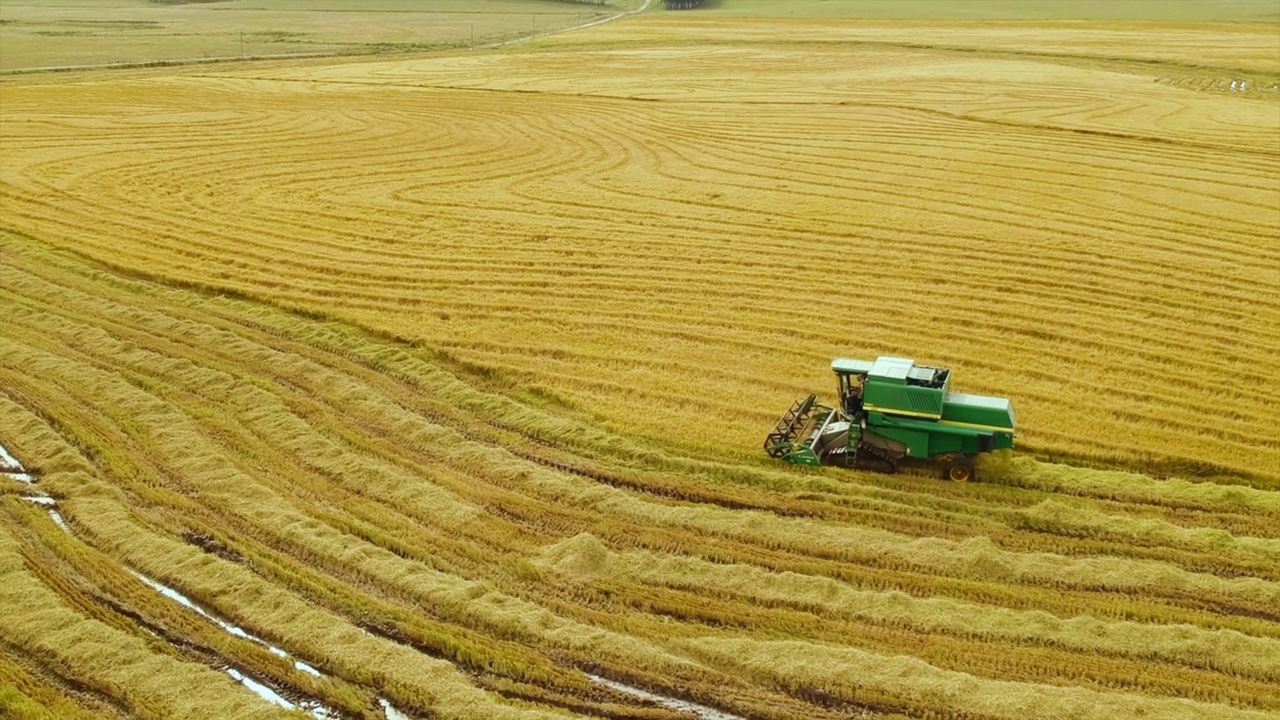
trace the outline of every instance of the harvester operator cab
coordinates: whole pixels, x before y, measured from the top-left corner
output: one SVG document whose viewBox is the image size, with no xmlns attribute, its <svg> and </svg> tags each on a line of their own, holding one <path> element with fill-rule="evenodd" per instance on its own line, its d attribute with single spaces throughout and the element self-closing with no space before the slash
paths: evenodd
<svg viewBox="0 0 1280 720">
<path fill-rule="evenodd" d="M 867 375 L 871 368 L 872 364 L 865 361 L 842 359 L 837 359 L 832 364 L 832 368 L 838 379 L 838 393 L 840 400 L 840 406 L 846 416 L 855 420 L 863 408 L 865 385 Z"/>
<path fill-rule="evenodd" d="M 865 375 L 839 373 L 838 378 L 841 407 L 846 416 L 855 418 L 862 409 Z"/>
</svg>

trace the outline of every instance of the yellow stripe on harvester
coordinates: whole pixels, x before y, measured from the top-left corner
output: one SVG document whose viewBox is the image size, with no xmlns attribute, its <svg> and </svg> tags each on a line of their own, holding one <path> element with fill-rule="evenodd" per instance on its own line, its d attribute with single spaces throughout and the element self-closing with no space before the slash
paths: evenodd
<svg viewBox="0 0 1280 720">
<path fill-rule="evenodd" d="M 933 419 L 939 424 L 1001 433 L 1014 434 L 1014 429 L 1004 427 L 945 420 L 940 419 L 940 415 L 883 408 L 869 404 L 864 404 L 864 409 L 895 415 L 901 415 Z"/>
<path fill-rule="evenodd" d="M 1014 434 L 1014 430 L 1010 428 L 1004 427 L 977 424 L 960 422 L 956 421 L 938 420 L 938 424 L 942 424 L 1001 433 Z"/>
<path fill-rule="evenodd" d="M 863 404 L 865 409 L 884 413 L 920 417 L 932 419 L 937 419 L 941 417 L 941 413 L 924 413 L 894 409 L 884 408 L 869 404 Z"/>
</svg>

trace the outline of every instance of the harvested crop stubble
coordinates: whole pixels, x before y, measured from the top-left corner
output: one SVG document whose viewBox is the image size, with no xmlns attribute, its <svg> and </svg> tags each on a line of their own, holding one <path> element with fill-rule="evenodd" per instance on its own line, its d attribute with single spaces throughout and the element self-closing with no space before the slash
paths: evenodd
<svg viewBox="0 0 1280 720">
<path fill-rule="evenodd" d="M 1058 718 L 1139 716 L 1166 719 L 1197 717 L 1260 719 L 1271 716 L 1267 713 L 1222 707 L 1206 707 L 1184 700 L 1158 700 L 1118 694 L 1105 694 L 1078 688 L 1060 688 L 982 680 L 964 673 L 943 672 L 912 658 L 879 656 L 847 648 L 824 648 L 802 643 L 699 640 L 686 645 L 712 662 L 732 666 L 792 687 L 816 686 L 839 697 L 878 692 L 884 700 L 921 708 L 933 708 L 952 713 L 1015 720 L 1033 714 L 1038 717 Z"/>
<path fill-rule="evenodd" d="M 39 659 L 42 664 L 115 701 L 123 708 L 140 717 L 211 717 L 246 718 L 263 717 L 270 706 L 239 690 L 230 678 L 198 665 L 178 662 L 164 654 L 153 651 L 143 637 L 131 636 L 82 614 L 63 603 L 57 594 L 26 567 L 19 543 L 6 527 L 0 527 L 0 602 L 6 610 L 0 614 L 0 627 L 6 642 Z M 20 511 L 19 501 L 12 497 L 3 499 L 5 515 Z"/>
<path fill-rule="evenodd" d="M 0 440 L 36 481 L 0 477 L 0 570 L 7 582 L 0 659 L 0 703 L 92 714 L 272 710 L 221 670 L 236 667 L 289 698 L 309 698 L 350 716 L 381 717 L 383 699 L 416 717 L 684 717 L 592 679 L 589 673 L 753 718 L 933 717 L 1257 717 L 1280 712 L 1280 426 L 1280 392 L 1268 371 L 1280 339 L 1280 113 L 1253 80 L 1280 74 L 1268 36 L 1251 26 L 1205 26 L 1156 47 L 1152 28 L 1037 23 L 999 26 L 677 20 L 675 12 L 509 51 L 394 59 L 5 80 L 0 94 Z M 984 461 L 985 484 L 942 483 L 929 476 L 790 470 L 757 457 L 759 437 L 793 397 L 827 386 L 832 355 L 874 356 L 888 349 L 954 367 L 966 390 L 1014 396 L 1027 453 Z M 160 581 L 265 642 L 234 637 L 132 574 Z M 1236 71 L 1250 75 L 1249 92 L 1188 92 L 1178 78 Z M 114 666 L 61 641 L 69 627 L 112 647 Z M 48 496 L 68 528 L 20 497 Z M 174 676 L 192 689 L 177 699 L 157 689 Z M 1049 463 L 1079 457 L 1127 471 Z"/>
<path fill-rule="evenodd" d="M 697 559 L 643 552 L 613 553 L 588 533 L 547 548 L 539 561 L 568 579 L 583 582 L 605 577 L 666 586 L 703 594 L 716 593 L 731 597 L 749 598 L 760 603 L 814 611 L 830 617 L 840 617 L 877 624 L 907 627 L 928 634 L 959 634 L 992 639 L 1007 638 L 1023 642 L 1066 646 L 1085 652 L 1146 657 L 1251 675 L 1261 680 L 1280 681 L 1280 640 L 1253 638 L 1231 630 L 1206 631 L 1192 626 L 1107 622 L 1085 616 L 1065 620 L 1040 611 L 1015 611 L 939 598 L 915 598 L 904 593 L 856 590 L 838 581 L 791 572 L 771 573 L 753 566 L 712 563 Z"/>
<path fill-rule="evenodd" d="M 180 662 L 216 667 L 229 659 L 281 689 L 337 707 L 373 713 L 375 697 L 438 716 L 548 716 L 570 711 L 664 716 L 621 693 L 592 686 L 579 667 L 753 717 L 835 717 L 857 706 L 896 712 L 984 712 L 1010 698 L 1038 698 L 1045 718 L 1090 699 L 1123 718 L 1144 712 L 1276 710 L 1277 578 L 1249 573 L 1276 535 L 1199 530 L 1193 521 L 1273 530 L 1270 493 L 1250 488 L 1188 496 L 1157 521 L 1161 484 L 1134 475 L 1142 503 L 1101 493 L 1116 474 L 1044 465 L 1025 458 L 995 466 L 998 485 L 945 485 L 920 477 L 802 475 L 740 461 L 733 452 L 694 454 L 590 426 L 571 413 L 550 412 L 475 388 L 450 372 L 438 356 L 334 322 L 304 319 L 260 304 L 131 279 L 18 235 L 0 234 L 0 383 L 6 447 L 38 473 L 40 490 L 56 498 L 74 539 L 25 504 L 20 543 L 47 571 L 32 580 L 41 591 Z M 772 648 L 780 636 L 840 663 L 909 654 L 912 672 L 976 694 L 970 700 L 909 690 L 910 681 L 836 682 L 786 661 L 767 673 L 722 648 Z M 154 577 L 326 673 L 318 680 L 245 643 L 229 642 L 119 571 L 121 565 Z M 1224 542 L 1223 576 L 1202 569 L 1201 546 Z M 1079 492 L 1071 499 L 1035 488 L 1048 477 Z M 1054 504 L 1070 501 L 1089 512 L 1061 520 Z M 22 657 L 44 658 L 32 639 L 18 647 Z M 128 685 L 102 691 L 128 704 Z M 6 496 L 31 492 L 15 482 L 0 488 Z M 37 660 L 40 673 L 66 673 Z M 73 676 L 97 672 L 72 664 Z"/>
</svg>

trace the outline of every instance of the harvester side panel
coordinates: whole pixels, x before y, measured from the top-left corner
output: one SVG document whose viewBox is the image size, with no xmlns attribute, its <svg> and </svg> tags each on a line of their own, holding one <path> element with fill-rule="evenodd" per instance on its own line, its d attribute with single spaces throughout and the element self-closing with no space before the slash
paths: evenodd
<svg viewBox="0 0 1280 720">
<path fill-rule="evenodd" d="M 926 459 L 941 455 L 958 454 L 970 455 L 993 450 L 1012 448 L 1014 435 L 1009 431 L 991 427 L 974 427 L 942 421 L 889 416 L 879 413 L 870 413 L 868 417 L 868 427 L 872 432 L 906 442 L 910 449 L 909 453 L 911 457 Z M 914 443 L 905 438 L 920 438 L 924 440 L 917 439 Z"/>
<path fill-rule="evenodd" d="M 922 417 L 938 418 L 942 416 L 950 379 L 949 371 L 918 367 L 910 360 L 899 358 L 880 358 L 872 366 L 867 375 L 864 400 L 868 409 L 905 414 Z"/>
<path fill-rule="evenodd" d="M 942 420 L 992 427 L 1005 432 L 1013 432 L 1015 425 L 1015 418 L 1011 402 L 1008 399 L 958 393 L 951 393 L 947 396 L 943 409 Z"/>
</svg>

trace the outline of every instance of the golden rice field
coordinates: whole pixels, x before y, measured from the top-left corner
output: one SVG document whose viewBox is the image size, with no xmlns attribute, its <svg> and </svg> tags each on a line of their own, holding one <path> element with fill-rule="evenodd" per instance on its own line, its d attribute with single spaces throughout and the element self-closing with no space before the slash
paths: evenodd
<svg viewBox="0 0 1280 720">
<path fill-rule="evenodd" d="M 6 0 L 0 7 L 0 72 L 23 72 L 39 69 L 108 65 L 134 65 L 289 56 L 343 55 L 432 50 L 503 43 L 575 27 L 639 6 L 641 0 L 614 0 L 609 5 L 585 0 L 433 0 L 428 3 L 393 0 Z"/>
<path fill-rule="evenodd" d="M 0 81 L 0 447 L 0 680 L 0 715 L 22 717 L 814 719 L 833 718 L 1266 718 L 1280 715 L 1280 243 L 1280 60 L 1272 23 L 996 22 L 741 18 L 659 11 L 503 50 L 13 77 Z M 981 483 L 772 464 L 758 445 L 791 400 L 830 387 L 829 359 L 896 354 L 955 368 L 958 389 L 1012 397 L 1019 413 L 1019 451 L 980 465 Z"/>
</svg>

